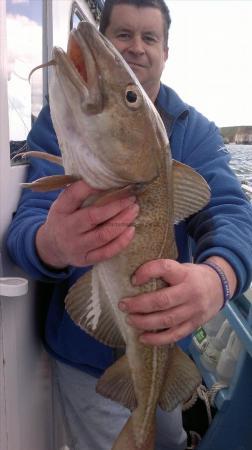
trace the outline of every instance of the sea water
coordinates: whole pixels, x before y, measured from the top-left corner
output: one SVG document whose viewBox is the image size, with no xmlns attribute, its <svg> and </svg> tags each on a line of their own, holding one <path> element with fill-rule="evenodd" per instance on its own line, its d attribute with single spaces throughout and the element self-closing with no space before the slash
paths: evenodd
<svg viewBox="0 0 252 450">
<path fill-rule="evenodd" d="M 230 165 L 236 174 L 242 184 L 247 184 L 252 187 L 252 145 L 242 145 L 230 144 L 226 146 L 231 155 Z M 250 194 L 250 197 L 252 201 L 252 194 Z"/>
</svg>

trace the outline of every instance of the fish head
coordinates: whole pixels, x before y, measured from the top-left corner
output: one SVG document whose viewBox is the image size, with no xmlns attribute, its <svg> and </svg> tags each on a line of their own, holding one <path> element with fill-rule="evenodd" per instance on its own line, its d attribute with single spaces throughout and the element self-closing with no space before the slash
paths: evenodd
<svg viewBox="0 0 252 450">
<path fill-rule="evenodd" d="M 55 62 L 49 94 L 52 119 L 62 152 L 64 165 L 67 172 L 76 175 L 80 175 L 94 187 L 101 188 L 120 186 L 130 183 L 147 183 L 158 177 L 160 166 L 160 149 L 167 145 L 167 137 L 161 120 L 153 104 L 141 86 L 135 75 L 120 54 L 108 40 L 89 22 L 80 22 L 77 28 L 70 33 L 67 52 L 55 47 L 53 51 L 53 58 Z"/>
</svg>

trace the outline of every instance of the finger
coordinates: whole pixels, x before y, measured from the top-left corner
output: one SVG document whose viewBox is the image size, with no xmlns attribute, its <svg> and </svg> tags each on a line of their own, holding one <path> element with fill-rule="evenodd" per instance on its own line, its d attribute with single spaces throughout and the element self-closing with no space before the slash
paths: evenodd
<svg viewBox="0 0 252 450">
<path fill-rule="evenodd" d="M 74 212 L 77 209 L 81 207 L 84 201 L 89 195 L 99 191 L 93 188 L 88 185 L 82 180 L 81 180 L 74 183 L 68 187 L 62 192 L 61 192 L 56 201 L 54 205 L 54 209 L 61 213 L 70 214 Z"/>
<path fill-rule="evenodd" d="M 135 226 L 129 226 L 122 232 L 118 238 L 103 247 L 101 247 L 98 249 L 89 251 L 85 258 L 85 263 L 89 264 L 93 264 L 101 261 L 109 259 L 119 253 L 127 247 L 133 238 L 135 233 Z"/>
<path fill-rule="evenodd" d="M 126 322 L 131 326 L 140 330 L 147 331 L 152 331 L 165 330 L 176 327 L 182 323 L 186 321 L 190 320 L 194 321 L 196 319 L 191 317 L 192 310 L 186 306 L 182 306 L 173 308 L 168 311 L 164 311 L 155 313 L 145 314 L 129 314 L 126 318 Z"/>
<path fill-rule="evenodd" d="M 86 247 L 87 251 L 94 250 L 105 245 L 114 240 L 128 228 L 130 224 L 134 221 L 137 216 L 139 211 L 139 206 L 136 204 L 131 205 L 113 219 L 99 226 L 97 226 L 92 230 L 86 233 L 85 236 Z"/>
<path fill-rule="evenodd" d="M 137 285 L 145 283 L 151 279 L 156 278 L 162 278 L 163 280 L 171 285 L 177 284 L 183 281 L 185 277 L 186 273 L 186 266 L 173 260 L 167 259 L 157 259 L 159 260 L 150 261 L 145 263 L 138 268 L 134 275 L 132 279 L 133 284 Z"/>
<path fill-rule="evenodd" d="M 139 206 L 135 202 L 137 197 L 133 196 L 131 197 L 114 201 L 108 205 L 102 206 L 94 206 L 88 207 L 76 212 L 77 216 L 76 216 L 75 220 L 78 219 L 78 216 L 82 216 L 83 230 L 84 231 L 91 229 L 100 224 L 106 223 L 106 227 L 113 224 L 108 222 L 110 219 L 114 218 L 116 223 L 121 226 L 132 222 L 132 216 L 134 221 L 139 211 Z M 122 216 L 118 215 L 122 212 Z"/>
<path fill-rule="evenodd" d="M 80 224 L 72 217 L 76 214 L 70 216 L 65 222 L 65 226 L 63 235 L 59 230 L 57 234 L 57 240 L 61 243 L 57 246 L 63 251 L 67 258 L 70 258 L 71 265 L 83 266 L 102 260 L 102 255 L 108 253 L 108 257 L 116 252 L 117 247 L 122 241 L 122 250 L 128 244 L 132 231 L 126 230 L 129 228 L 128 224 L 132 223 L 138 214 L 139 207 L 136 203 L 127 208 L 114 219 L 100 226 L 96 226 L 93 230 L 83 232 L 82 228 L 80 232 Z M 94 261 L 89 258 L 92 257 L 91 251 L 94 251 L 102 247 L 102 251 L 97 254 L 94 252 Z M 113 245 L 107 249 L 105 247 L 109 242 L 113 242 Z M 121 241 L 116 239 L 122 234 L 124 234 Z M 81 211 L 75 212 L 79 218 L 79 214 Z"/>
<path fill-rule="evenodd" d="M 139 294 L 134 297 L 123 298 L 119 303 L 119 309 L 124 312 L 127 312 L 133 314 L 138 313 L 143 314 L 160 311 L 168 310 L 185 302 L 186 300 L 186 294 L 181 287 L 171 286 L 171 287 L 159 289 L 156 291 L 140 294 Z"/>
<path fill-rule="evenodd" d="M 101 195 L 91 204 L 100 205 L 104 205 L 113 201 L 111 200 L 117 200 L 126 198 L 131 196 L 136 195 L 134 187 L 134 185 L 128 185 L 124 187 L 118 190 L 118 189 L 110 191 L 104 191 L 103 195 Z"/>
<path fill-rule="evenodd" d="M 186 337 L 192 333 L 197 327 L 194 327 L 190 321 L 186 321 L 181 324 L 176 328 L 172 328 L 158 332 L 149 332 L 141 334 L 139 338 L 140 342 L 146 345 L 160 346 L 175 343 Z"/>
</svg>

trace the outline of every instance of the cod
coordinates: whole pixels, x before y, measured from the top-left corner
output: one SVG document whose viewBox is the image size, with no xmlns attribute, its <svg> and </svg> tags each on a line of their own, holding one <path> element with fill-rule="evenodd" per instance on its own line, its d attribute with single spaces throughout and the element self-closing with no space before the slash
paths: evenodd
<svg viewBox="0 0 252 450">
<path fill-rule="evenodd" d="M 101 196 L 91 197 L 88 204 L 106 202 L 106 196 L 119 196 L 129 192 L 136 193 L 141 211 L 135 222 L 136 234 L 129 247 L 110 259 L 96 264 L 71 287 L 65 300 L 65 307 L 73 321 L 94 338 L 109 346 L 120 349 L 122 356 L 106 370 L 97 383 L 97 392 L 129 408 L 132 413 L 113 445 L 112 450 L 153 450 L 155 446 L 155 419 L 157 407 L 170 411 L 189 398 L 200 381 L 199 372 L 190 358 L 175 345 L 159 346 L 146 346 L 139 342 L 139 332 L 127 324 L 125 314 L 118 309 L 118 302 L 124 297 L 131 297 L 140 293 L 154 291 L 163 287 L 165 283 L 160 279 L 154 279 L 141 286 L 133 286 L 130 279 L 138 267 L 145 262 L 161 258 L 176 259 L 177 253 L 173 225 L 204 207 L 210 199 L 209 187 L 203 178 L 191 168 L 172 159 L 169 143 L 164 125 L 155 107 L 141 86 L 133 72 L 113 45 L 89 23 L 82 22 L 70 34 L 67 52 L 57 47 L 53 48 L 53 70 L 49 93 L 52 120 L 62 154 L 62 159 L 38 152 L 29 152 L 33 156 L 39 156 L 63 165 L 66 175 L 47 177 L 25 185 L 35 190 L 48 190 L 66 186 L 75 180 L 82 179 L 92 187 L 102 191 Z"/>
</svg>

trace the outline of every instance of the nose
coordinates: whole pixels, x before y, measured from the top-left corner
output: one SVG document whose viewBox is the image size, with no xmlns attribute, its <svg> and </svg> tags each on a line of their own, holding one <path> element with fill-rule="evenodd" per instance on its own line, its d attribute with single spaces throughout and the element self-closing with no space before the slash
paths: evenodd
<svg viewBox="0 0 252 450">
<path fill-rule="evenodd" d="M 135 36 L 130 42 L 130 44 L 128 48 L 128 51 L 133 53 L 136 55 L 140 55 L 144 54 L 145 50 L 144 47 L 144 43 L 141 38 L 140 36 Z"/>
</svg>

